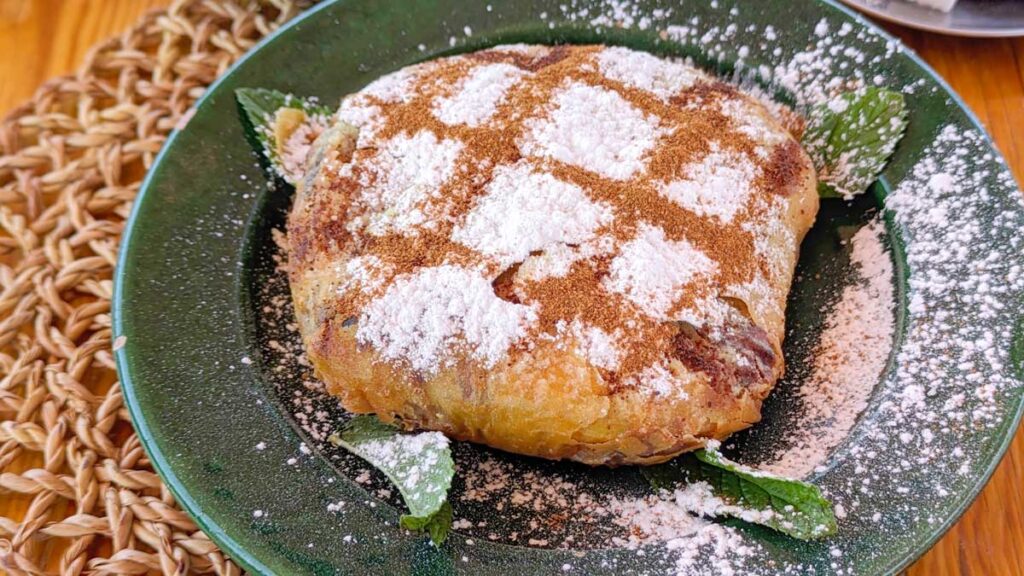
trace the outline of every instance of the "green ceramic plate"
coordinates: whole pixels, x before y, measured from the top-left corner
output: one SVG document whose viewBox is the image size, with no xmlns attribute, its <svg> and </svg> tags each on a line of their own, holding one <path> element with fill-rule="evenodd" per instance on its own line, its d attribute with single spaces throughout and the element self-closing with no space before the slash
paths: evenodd
<svg viewBox="0 0 1024 576">
<path fill-rule="evenodd" d="M 755 553 L 736 560 L 738 573 L 889 574 L 905 566 L 934 543 L 977 495 L 1008 445 L 1020 416 L 1024 374 L 1024 245 L 1024 207 L 1017 187 L 976 121 L 932 71 L 897 42 L 845 9 L 826 1 L 719 0 L 715 2 L 546 0 L 485 3 L 442 0 L 395 2 L 348 0 L 322 4 L 263 42 L 208 91 L 186 129 L 172 135 L 143 187 L 122 245 L 115 295 L 114 338 L 126 338 L 117 356 L 127 405 L 154 464 L 176 497 L 208 534 L 245 568 L 257 573 L 296 574 L 586 574 L 673 573 L 674 556 L 657 543 L 637 552 L 601 542 L 561 549 L 491 543 L 476 527 L 455 533 L 441 549 L 396 527 L 400 507 L 353 480 L 360 463 L 321 446 L 305 421 L 312 405 L 294 402 L 302 381 L 294 371 L 275 370 L 287 358 L 271 341 L 289 339 L 287 299 L 273 271 L 271 229 L 281 226 L 290 199 L 286 192 L 271 190 L 243 133 L 232 91 L 240 87 L 268 87 L 334 102 L 384 73 L 426 58 L 508 42 L 601 42 L 685 57 L 718 74 L 756 84 L 783 98 L 805 101 L 825 86 L 856 78 L 905 91 L 910 113 L 910 127 L 878 186 L 855 202 L 828 201 L 802 250 L 799 281 L 791 294 L 786 354 L 791 373 L 766 405 L 764 422 L 734 441 L 736 456 L 754 462 L 786 433 L 799 381 L 828 304 L 850 276 L 849 234 L 876 214 L 883 215 L 897 272 L 894 284 L 897 336 L 883 375 L 865 374 L 876 385 L 867 408 L 848 438 L 811 477 L 842 507 L 839 534 L 825 542 L 801 543 L 758 528 L 739 527 Z M 634 469 L 597 470 L 495 454 L 475 446 L 459 446 L 456 455 L 463 471 L 485 455 L 518 470 L 568 478 L 582 490 L 635 492 L 646 490 Z M 455 514 L 507 527 L 530 521 L 469 505 L 455 497 Z"/>
</svg>

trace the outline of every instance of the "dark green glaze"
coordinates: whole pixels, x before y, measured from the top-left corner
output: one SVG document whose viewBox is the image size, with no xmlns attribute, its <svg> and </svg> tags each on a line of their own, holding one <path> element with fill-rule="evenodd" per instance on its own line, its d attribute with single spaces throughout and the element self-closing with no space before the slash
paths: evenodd
<svg viewBox="0 0 1024 576">
<path fill-rule="evenodd" d="M 484 4 L 439 0 L 382 3 L 369 0 L 325 2 L 262 43 L 208 91 L 187 129 L 172 136 L 144 185 L 122 246 L 114 303 L 114 335 L 128 338 L 117 356 L 126 401 L 151 460 L 183 506 L 216 542 L 249 571 L 270 574 L 556 574 L 568 563 L 576 574 L 660 572 L 668 567 L 658 547 L 645 557 L 626 550 L 554 551 L 467 541 L 455 534 L 441 550 L 396 528 L 399 510 L 370 496 L 319 452 L 304 456 L 297 448 L 303 439 L 277 394 L 267 384 L 258 288 L 266 280 L 271 227 L 280 225 L 288 197 L 266 191 L 264 174 L 244 135 L 232 92 L 238 87 L 266 87 L 320 98 L 331 104 L 384 73 L 429 57 L 506 42 L 600 42 L 689 57 L 723 75 L 732 72 L 732 46 L 719 62 L 697 49 L 659 41 L 655 30 L 599 29 L 558 19 L 558 1 L 501 2 L 488 12 Z M 971 502 L 1003 454 L 1021 413 L 1020 390 L 1008 394 L 1000 407 L 1001 425 L 965 436 L 981 453 L 969 474 L 944 498 L 929 505 L 940 522 L 930 525 L 919 522 L 897 532 L 854 521 L 836 537 L 846 548 L 845 558 L 863 574 L 893 573 L 925 551 Z M 841 243 L 844 228 L 864 221 L 886 191 L 881 185 L 855 203 L 827 202 L 802 251 L 800 273 L 823 278 L 797 283 L 790 300 L 789 325 L 797 334 L 820 330 L 820 303 L 840 280 L 849 255 Z M 933 138 L 936 127 L 949 121 L 970 128 L 977 123 L 913 55 L 902 53 L 885 60 L 886 73 L 906 81 L 923 77 L 925 85 L 907 98 L 911 124 L 884 177 L 899 183 Z M 761 25 L 772 22 L 780 31 L 777 43 L 787 55 L 801 49 L 820 17 L 864 27 L 864 21 L 831 3 L 737 0 L 742 20 Z M 743 528 L 760 540 L 778 567 L 791 561 L 829 573 L 829 543 L 800 543 L 763 528 Z M 765 422 L 736 440 L 741 452 L 757 452 L 759 443 L 769 443 L 787 404 L 785 385 L 765 406 Z M 681 23 L 698 14 L 706 25 L 723 19 L 734 2 L 722 1 L 718 11 L 697 3 L 666 2 Z M 889 221 L 898 273 L 899 325 L 903 325 L 906 290 L 903 238 Z M 636 486 L 635 471 L 594 472 L 595 482 Z M 1012 361 L 1024 372 L 1024 324 L 1017 330 Z M 342 516 L 326 511 L 328 502 L 351 501 Z M 842 471 L 838 466 L 814 478 L 825 486 Z M 795 365 L 804 360 L 787 345 L 787 360 Z M 753 44 L 747 61 L 757 63 L 762 50 Z M 878 44 L 863 48 L 868 55 L 882 52 Z M 468 42 L 461 30 L 468 24 L 474 31 Z M 650 1 L 640 4 L 651 10 L 662 3 Z M 448 45 L 451 36 L 460 38 L 456 49 Z M 553 16 L 544 22 L 536 17 L 543 11 Z"/>
</svg>

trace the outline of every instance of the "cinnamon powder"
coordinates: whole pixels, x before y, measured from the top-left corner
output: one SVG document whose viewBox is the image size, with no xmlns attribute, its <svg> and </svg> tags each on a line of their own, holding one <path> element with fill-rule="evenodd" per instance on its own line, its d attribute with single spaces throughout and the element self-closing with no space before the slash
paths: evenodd
<svg viewBox="0 0 1024 576">
<path fill-rule="evenodd" d="M 498 298 L 535 307 L 537 318 L 526 339 L 559 337 L 560 325 L 577 320 L 616 336 L 623 353 L 617 369 L 602 371 L 612 387 L 622 384 L 678 347 L 678 326 L 664 318 L 652 317 L 620 294 L 610 293 L 604 285 L 612 255 L 589 257 L 573 263 L 565 276 L 529 280 L 517 278 L 518 264 L 507 268 L 452 240 L 452 231 L 474 207 L 498 168 L 526 160 L 536 169 L 585 190 L 592 200 L 612 206 L 614 221 L 595 232 L 619 246 L 633 238 L 642 222 L 661 228 L 669 240 L 688 242 L 717 263 L 715 276 L 691 284 L 679 291 L 669 313 L 675 314 L 761 274 L 753 236 L 743 225 L 754 218 L 767 217 L 765 196 L 787 189 L 800 174 L 800 147 L 791 139 L 774 148 L 768 162 L 755 156 L 756 142 L 734 129 L 732 119 L 710 104 L 717 99 L 739 100 L 751 106 L 760 106 L 731 86 L 708 78 L 666 101 L 654 94 L 605 77 L 594 62 L 601 46 L 560 47 L 535 54 L 500 50 L 485 51 L 436 63 L 410 86 L 397 103 L 366 95 L 366 105 L 380 107 L 379 124 L 371 145 L 362 147 L 347 167 L 353 175 L 339 179 L 321 178 L 311 194 L 331 199 L 291 226 L 300 247 L 292 252 L 292 267 L 309 265 L 310 254 L 316 253 L 302 231 L 317 230 L 318 245 L 346 246 L 361 256 L 374 256 L 387 265 L 389 278 L 397 278 L 427 268 L 446 264 L 478 269 L 491 279 Z M 627 179 L 612 179 L 586 167 L 547 158 L 523 157 L 521 145 L 527 123 L 550 114 L 553 96 L 574 81 L 615 93 L 645 117 L 655 119 L 664 134 L 646 157 L 644 172 Z M 371 188 L 379 183 L 371 167 L 384 142 L 396 137 L 409 137 L 427 131 L 439 140 L 461 141 L 463 147 L 451 176 L 421 206 L 430 224 L 379 236 L 370 235 L 351 224 L 373 216 L 352 186 Z M 753 200 L 728 224 L 693 212 L 658 194 L 658 185 L 682 177 L 686 166 L 706 156 L 713 149 L 734 150 L 755 162 L 761 171 Z M 445 124 L 431 112 L 437 99 L 448 95 L 476 67 L 496 63 L 511 64 L 530 73 L 510 88 L 496 106 L 491 121 L 475 126 Z M 353 317 L 387 287 L 338 299 L 338 317 Z M 530 346 L 517 346 L 509 354 L 520 354 Z M 342 170 L 335 165 L 326 172 Z"/>
</svg>

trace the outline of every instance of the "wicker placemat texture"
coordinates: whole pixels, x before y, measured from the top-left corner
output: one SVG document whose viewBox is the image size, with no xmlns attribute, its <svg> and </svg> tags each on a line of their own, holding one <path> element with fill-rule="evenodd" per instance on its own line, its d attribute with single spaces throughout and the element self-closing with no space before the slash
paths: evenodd
<svg viewBox="0 0 1024 576">
<path fill-rule="evenodd" d="M 0 497 L 22 512 L 0 517 L 0 572 L 17 575 L 240 573 L 237 569 L 179 508 L 152 469 L 130 424 L 117 380 L 111 350 L 110 304 L 113 268 L 121 232 L 141 180 L 170 131 L 205 88 L 243 53 L 308 3 L 290 0 L 178 1 L 165 11 L 151 13 L 123 35 L 94 48 L 78 75 L 53 80 L 0 124 L 0 418 Z"/>
</svg>

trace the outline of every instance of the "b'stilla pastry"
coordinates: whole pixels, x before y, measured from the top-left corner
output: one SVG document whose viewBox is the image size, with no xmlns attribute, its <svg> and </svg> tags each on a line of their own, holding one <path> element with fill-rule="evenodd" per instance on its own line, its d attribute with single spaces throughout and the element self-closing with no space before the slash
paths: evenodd
<svg viewBox="0 0 1024 576">
<path fill-rule="evenodd" d="M 768 105 L 684 63 L 618 47 L 509 45 L 406 67 L 345 98 L 330 125 L 313 144 L 288 222 L 288 272 L 300 330 L 315 372 L 347 410 L 523 454 L 595 464 L 657 463 L 758 422 L 761 404 L 783 372 L 782 346 L 786 300 L 802 240 L 818 209 L 814 168 L 800 144 L 801 118 L 781 107 Z"/>
</svg>

